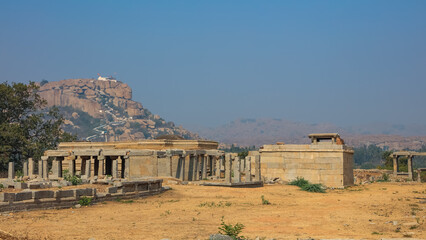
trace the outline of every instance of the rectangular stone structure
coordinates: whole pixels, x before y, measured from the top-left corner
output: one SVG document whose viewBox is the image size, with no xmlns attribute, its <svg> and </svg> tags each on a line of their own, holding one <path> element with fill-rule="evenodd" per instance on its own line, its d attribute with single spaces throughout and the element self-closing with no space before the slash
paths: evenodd
<svg viewBox="0 0 426 240">
<path fill-rule="evenodd" d="M 179 158 L 178 169 L 179 167 L 179 179 L 181 180 L 185 180 L 185 157 L 186 159 L 185 155 L 180 155 Z"/>
<path fill-rule="evenodd" d="M 202 160 L 201 166 L 202 178 L 203 180 L 207 178 L 207 167 L 208 159 L 208 155 L 204 155 L 206 156 L 201 156 Z"/>
<path fill-rule="evenodd" d="M 75 160 L 74 158 L 68 161 L 70 162 L 68 164 L 69 174 L 72 176 L 74 176 L 76 171 L 75 170 Z"/>
<path fill-rule="evenodd" d="M 86 178 L 90 178 L 91 176 L 91 167 L 92 159 L 94 158 L 90 157 L 92 158 L 86 160 L 85 169 L 85 174 Z"/>
<path fill-rule="evenodd" d="M 250 156 L 246 156 L 245 161 L 245 182 L 250 182 L 252 181 L 251 176 L 251 158 Z"/>
<path fill-rule="evenodd" d="M 216 157 L 215 166 L 215 176 L 219 178 L 220 178 L 221 174 L 221 165 L 222 159 L 220 157 Z"/>
<path fill-rule="evenodd" d="M 38 177 L 41 178 L 43 177 L 43 166 L 42 162 L 44 161 L 40 160 L 38 162 Z"/>
<path fill-rule="evenodd" d="M 105 160 L 103 159 L 99 159 L 98 170 L 98 176 L 104 176 L 104 168 Z"/>
<path fill-rule="evenodd" d="M 130 163 L 129 158 L 125 158 L 123 159 L 125 167 L 124 170 L 124 177 L 125 179 L 129 179 L 130 167 Z"/>
<path fill-rule="evenodd" d="M 15 177 L 15 170 L 14 166 L 15 168 L 14 162 L 9 162 L 8 167 L 8 179 L 13 180 Z"/>
<path fill-rule="evenodd" d="M 114 179 L 118 178 L 118 159 L 114 159 L 112 162 L 112 176 Z"/>
<path fill-rule="evenodd" d="M 47 156 L 43 156 L 41 157 L 42 161 L 42 169 L 43 179 L 48 179 L 48 158 Z"/>
<path fill-rule="evenodd" d="M 28 176 L 31 178 L 33 178 L 34 174 L 34 162 L 33 158 L 29 158 L 28 161 Z"/>
<path fill-rule="evenodd" d="M 233 162 L 233 177 L 232 179 L 233 183 L 240 183 L 241 181 L 241 175 L 240 171 L 241 167 L 241 161 L 239 157 L 235 157 L 235 158 Z"/>
<path fill-rule="evenodd" d="M 230 154 L 226 154 L 225 157 L 225 183 L 231 183 L 232 169 L 232 161 L 231 156 Z"/>
<path fill-rule="evenodd" d="M 260 155 L 256 155 L 255 158 L 255 181 L 262 181 L 261 176 L 261 162 Z"/>
<path fill-rule="evenodd" d="M 23 176 L 28 176 L 28 163 L 29 162 L 25 161 L 23 163 Z"/>
</svg>

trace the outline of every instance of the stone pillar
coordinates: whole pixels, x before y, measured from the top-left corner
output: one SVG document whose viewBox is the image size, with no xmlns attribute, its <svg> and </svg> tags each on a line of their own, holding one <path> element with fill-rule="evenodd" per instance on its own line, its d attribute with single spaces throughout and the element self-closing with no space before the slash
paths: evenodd
<svg viewBox="0 0 426 240">
<path fill-rule="evenodd" d="M 234 183 L 240 183 L 241 181 L 241 174 L 240 170 L 241 166 L 241 161 L 239 157 L 237 157 L 239 156 L 235 157 L 233 167 L 233 177 L 232 179 Z"/>
<path fill-rule="evenodd" d="M 193 155 L 191 158 L 192 164 L 192 176 L 191 180 L 194 181 L 196 180 L 196 177 L 198 169 L 197 165 L 198 163 L 198 157 L 197 155 Z"/>
<path fill-rule="evenodd" d="M 204 155 L 204 156 L 205 157 L 201 156 L 202 160 L 202 168 L 201 166 L 202 172 L 202 178 L 203 180 L 207 178 L 207 171 L 208 157 L 209 159 L 208 155 Z"/>
<path fill-rule="evenodd" d="M 197 181 L 201 179 L 199 179 L 200 177 L 200 173 L 199 175 L 200 167 L 200 161 L 202 156 L 200 155 L 196 155 L 194 159 L 195 162 L 194 167 L 194 173 L 195 175 L 194 180 Z"/>
<path fill-rule="evenodd" d="M 42 162 L 44 161 L 40 160 L 38 162 L 38 177 L 41 178 L 43 177 L 43 166 Z"/>
<path fill-rule="evenodd" d="M 124 177 L 125 179 L 129 179 L 130 175 L 130 163 L 128 155 L 127 157 L 126 155 L 123 159 L 123 161 L 126 163 L 124 164 L 125 166 L 124 170 L 121 171 L 124 171 Z"/>
<path fill-rule="evenodd" d="M 221 158 L 219 157 L 215 157 L 215 176 L 218 178 L 220 178 L 221 170 Z"/>
<path fill-rule="evenodd" d="M 112 162 L 112 178 L 116 179 L 117 177 L 118 179 L 118 159 L 114 159 Z"/>
<path fill-rule="evenodd" d="M 231 183 L 231 178 L 232 174 L 231 176 L 232 168 L 232 161 L 231 156 L 230 154 L 226 154 L 225 157 L 225 183 Z"/>
<path fill-rule="evenodd" d="M 421 173 L 422 171 L 418 169 L 417 172 L 417 182 L 421 182 Z"/>
<path fill-rule="evenodd" d="M 34 160 L 31 158 L 29 158 L 28 161 L 28 174 L 30 178 L 33 178 L 34 174 Z"/>
<path fill-rule="evenodd" d="M 185 157 L 187 157 L 183 154 L 179 156 L 178 168 L 179 167 L 180 167 L 179 170 L 179 179 L 183 181 L 184 179 L 185 181 Z"/>
<path fill-rule="evenodd" d="M 185 181 L 189 181 L 192 176 L 191 170 L 190 166 L 191 168 L 191 156 L 190 154 L 186 154 L 188 155 L 184 156 L 184 161 L 183 165 L 184 170 L 184 174 L 183 176 Z"/>
<path fill-rule="evenodd" d="M 80 170 L 79 175 L 82 175 L 83 171 L 83 161 L 81 157 L 82 156 L 78 156 L 76 162 L 76 166 L 79 162 L 80 166 Z M 77 173 L 78 172 L 74 173 L 77 174 Z"/>
<path fill-rule="evenodd" d="M 261 162 L 260 155 L 256 155 L 255 158 L 255 181 L 262 181 L 261 176 Z"/>
<path fill-rule="evenodd" d="M 105 158 L 104 156 L 99 156 L 98 159 L 99 163 L 98 161 L 98 177 L 100 177 L 104 176 L 104 172 Z"/>
<path fill-rule="evenodd" d="M 70 176 L 74 176 L 75 174 L 75 158 L 74 156 L 69 160 L 69 164 L 68 167 Z"/>
<path fill-rule="evenodd" d="M 15 168 L 14 162 L 9 162 L 8 169 L 8 178 L 9 180 L 13 180 L 15 177 L 15 170 L 14 166 Z"/>
<path fill-rule="evenodd" d="M 395 155 L 393 155 L 393 167 L 394 173 L 393 171 L 394 176 L 397 176 L 398 168 L 398 157 Z"/>
<path fill-rule="evenodd" d="M 61 161 L 57 158 L 59 157 L 54 157 L 52 164 L 52 168 L 53 176 L 54 178 L 58 178 L 62 175 L 61 172 Z"/>
<path fill-rule="evenodd" d="M 251 182 L 251 157 L 249 156 L 248 155 L 245 159 L 245 182 Z"/>
<path fill-rule="evenodd" d="M 42 171 L 43 179 L 47 180 L 48 178 L 48 156 L 43 156 L 41 157 L 42 163 L 42 169 L 43 169 Z"/>
<path fill-rule="evenodd" d="M 85 163 L 85 176 L 88 180 L 91 176 L 91 165 L 93 158 L 91 155 L 89 160 L 88 158 Z"/>
<path fill-rule="evenodd" d="M 23 176 L 28 176 L 28 163 L 29 162 L 25 161 L 23 163 Z"/>
<path fill-rule="evenodd" d="M 413 180 L 413 163 L 412 165 L 413 156 L 411 155 L 409 156 L 408 156 L 407 160 L 408 174 L 408 178 L 411 180 Z"/>
</svg>

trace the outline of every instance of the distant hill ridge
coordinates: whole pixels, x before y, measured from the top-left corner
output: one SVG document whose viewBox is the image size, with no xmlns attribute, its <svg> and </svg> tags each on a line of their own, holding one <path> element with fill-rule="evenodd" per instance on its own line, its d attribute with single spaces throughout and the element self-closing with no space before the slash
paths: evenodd
<svg viewBox="0 0 426 240">
<path fill-rule="evenodd" d="M 211 128 L 193 127 L 192 130 L 209 139 L 215 140 L 228 145 L 233 144 L 241 146 L 261 146 L 265 144 L 273 144 L 277 142 L 284 142 L 290 144 L 306 144 L 310 142 L 308 134 L 313 133 L 332 132 L 336 132 L 340 134 L 348 145 L 356 147 L 362 145 L 375 145 L 381 147 L 388 147 L 395 150 L 410 149 L 420 149 L 422 145 L 426 145 L 426 126 L 411 126 L 384 124 L 377 124 L 360 126 L 356 126 L 348 128 L 342 128 L 335 125 L 326 123 L 312 124 L 291 121 L 283 119 L 275 119 L 261 118 L 259 119 L 238 119 L 222 126 Z M 416 133 L 421 136 L 413 136 L 412 133 Z"/>
<path fill-rule="evenodd" d="M 194 139 L 199 138 L 199 136 L 179 126 L 175 126 L 174 122 L 167 122 L 159 116 L 153 114 L 140 103 L 132 100 L 132 89 L 125 83 L 118 81 L 87 79 L 69 79 L 65 80 L 45 83 L 40 83 L 39 95 L 47 100 L 48 106 L 58 106 L 65 118 L 65 130 L 78 134 L 79 137 L 83 139 L 87 138 L 92 141 L 105 141 L 105 132 L 109 140 L 122 140 L 120 141 L 143 139 L 152 139 L 160 135 L 177 135 L 187 139 Z"/>
</svg>

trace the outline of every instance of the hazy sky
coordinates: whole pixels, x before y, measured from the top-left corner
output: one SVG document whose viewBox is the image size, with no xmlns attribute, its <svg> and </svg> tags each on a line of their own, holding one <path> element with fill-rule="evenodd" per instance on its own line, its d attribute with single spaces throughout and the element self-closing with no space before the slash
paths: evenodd
<svg viewBox="0 0 426 240">
<path fill-rule="evenodd" d="M 39 81 L 43 79 L 53 81 L 71 78 L 91 78 L 98 74 L 115 76 L 132 87 L 134 99 L 165 119 L 186 126 L 196 125 L 215 126 L 239 118 L 282 118 L 310 123 L 330 122 L 341 126 L 374 122 L 405 123 L 426 123 L 426 1 L 373 1 L 343 1 L 153 1 L 0 1 L 0 81 Z"/>
</svg>

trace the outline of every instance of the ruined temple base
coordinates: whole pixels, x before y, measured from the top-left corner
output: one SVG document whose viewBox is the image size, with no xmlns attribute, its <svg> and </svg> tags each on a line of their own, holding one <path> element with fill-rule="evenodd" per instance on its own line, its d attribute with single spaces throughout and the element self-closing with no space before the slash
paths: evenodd
<svg viewBox="0 0 426 240">
<path fill-rule="evenodd" d="M 263 181 L 257 181 L 253 182 L 249 182 L 231 183 L 211 182 L 205 182 L 199 185 L 206 186 L 213 186 L 224 187 L 243 188 L 250 188 L 263 187 Z"/>
</svg>

